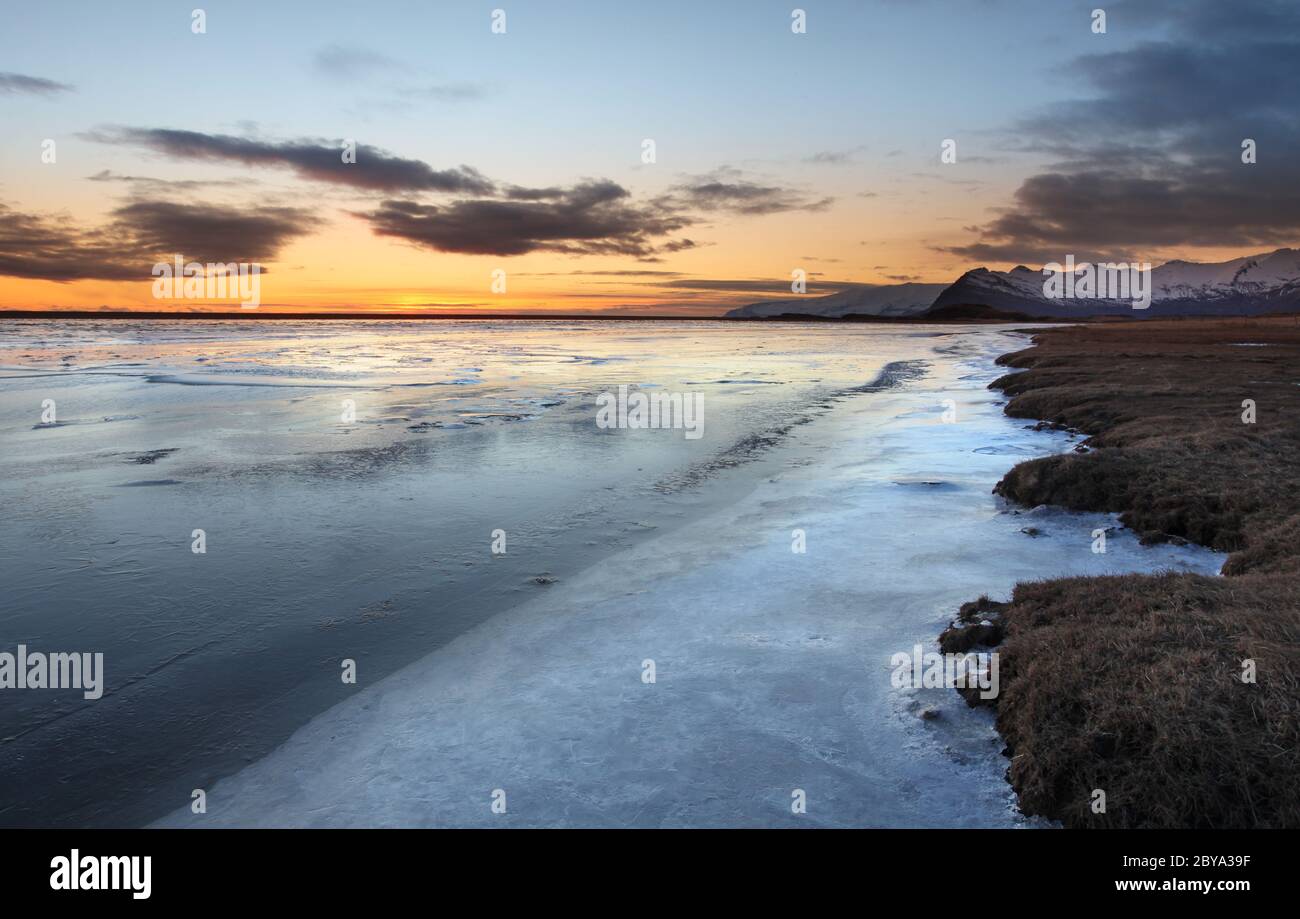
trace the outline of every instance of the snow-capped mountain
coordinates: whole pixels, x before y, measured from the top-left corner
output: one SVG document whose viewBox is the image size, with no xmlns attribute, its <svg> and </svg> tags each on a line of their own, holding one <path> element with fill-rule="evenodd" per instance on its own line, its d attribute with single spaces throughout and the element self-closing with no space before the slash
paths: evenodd
<svg viewBox="0 0 1300 919">
<path fill-rule="evenodd" d="M 1251 315 L 1300 309 L 1300 250 L 1280 249 L 1273 252 L 1216 263 L 1199 263 L 1176 260 L 1151 269 L 1151 303 L 1147 309 L 1133 310 L 1132 298 L 1114 299 L 1053 299 L 1043 293 L 1045 274 L 1020 265 L 1005 273 L 981 268 L 969 271 L 936 298 L 933 307 L 961 304 L 983 304 L 998 309 L 1013 309 L 1035 315 L 1068 318 L 1098 315 L 1125 315 L 1140 319 L 1174 315 Z"/>
<path fill-rule="evenodd" d="M 1200 263 L 1176 260 L 1151 269 L 1151 303 L 1147 309 L 1134 309 L 1132 299 L 1053 299 L 1044 294 L 1045 273 L 1021 265 L 1005 272 L 979 268 L 966 272 L 953 284 L 856 285 L 828 296 L 790 298 L 753 303 L 725 314 L 731 318 L 763 318 L 789 313 L 832 318 L 855 314 L 886 316 L 915 316 L 940 307 L 979 305 L 999 310 L 1053 318 L 1074 318 L 1103 315 L 1149 318 L 1201 315 L 1251 315 L 1300 310 L 1300 250 L 1286 248 L 1218 263 Z"/>
<path fill-rule="evenodd" d="M 763 318 L 789 314 L 796 314 L 832 318 L 837 318 L 853 314 L 880 316 L 905 316 L 918 314 L 928 309 L 947 285 L 943 284 L 904 283 L 893 285 L 855 285 L 826 296 L 796 296 L 782 299 L 757 302 L 726 313 L 727 318 Z"/>
<path fill-rule="evenodd" d="M 1300 250 L 1280 249 L 1271 253 L 1243 258 L 1220 263 L 1199 263 L 1174 260 L 1153 270 L 1154 299 L 1212 299 L 1226 297 L 1255 295 L 1267 297 L 1300 281 Z"/>
</svg>

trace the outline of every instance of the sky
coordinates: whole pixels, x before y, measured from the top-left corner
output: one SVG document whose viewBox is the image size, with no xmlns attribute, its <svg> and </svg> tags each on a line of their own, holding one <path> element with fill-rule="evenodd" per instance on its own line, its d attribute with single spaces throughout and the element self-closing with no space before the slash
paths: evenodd
<svg viewBox="0 0 1300 919">
<path fill-rule="evenodd" d="M 231 301 L 155 298 L 152 270 L 161 261 L 258 263 L 263 311 L 714 313 L 790 291 L 793 271 L 805 271 L 812 296 L 857 284 L 950 283 L 967 269 L 1104 257 L 1118 261 L 1223 260 L 1300 243 L 1300 4 L 1286 0 L 1024 0 L 839 0 L 621 3 L 506 0 L 475 2 L 58 2 L 0 5 L 0 309 L 230 309 Z M 1244 139 L 1255 140 L 1256 162 L 1242 163 Z"/>
</svg>

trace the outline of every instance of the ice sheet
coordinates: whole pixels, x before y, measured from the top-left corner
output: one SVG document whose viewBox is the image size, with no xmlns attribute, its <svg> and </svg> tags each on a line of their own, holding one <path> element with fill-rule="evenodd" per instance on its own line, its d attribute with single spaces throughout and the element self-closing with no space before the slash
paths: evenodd
<svg viewBox="0 0 1300 919">
<path fill-rule="evenodd" d="M 1113 532 L 1104 556 L 1092 552 L 1092 530 L 1116 525 L 1110 516 L 1009 508 L 989 492 L 1003 471 L 1023 458 L 1069 448 L 1068 434 L 1032 431 L 1005 416 L 986 384 L 1003 372 L 991 359 L 1023 342 L 1002 331 L 971 330 L 940 337 L 924 378 L 834 401 L 827 414 L 791 430 L 750 493 L 663 536 L 643 540 L 468 631 L 413 665 L 378 681 L 361 669 L 353 696 L 309 722 L 273 753 L 208 789 L 206 815 L 182 807 L 158 823 L 168 826 L 1023 826 L 1003 774 L 1007 765 L 987 712 L 969 710 L 951 690 L 893 689 L 889 658 L 920 643 L 928 649 L 960 603 L 984 593 L 1003 597 L 1019 579 L 1169 568 L 1214 573 L 1223 557 L 1195 548 L 1140 547 L 1130 533 Z M 806 533 L 806 553 L 792 552 L 793 530 Z M 791 812 L 797 792 L 806 794 L 807 813 Z M 647 660 L 654 662 L 655 682 L 643 681 Z"/>
</svg>

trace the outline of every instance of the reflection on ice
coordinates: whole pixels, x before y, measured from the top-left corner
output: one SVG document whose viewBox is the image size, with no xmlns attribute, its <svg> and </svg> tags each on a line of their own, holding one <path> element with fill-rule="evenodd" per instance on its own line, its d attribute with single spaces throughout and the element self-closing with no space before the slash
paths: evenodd
<svg viewBox="0 0 1300 919">
<path fill-rule="evenodd" d="M 567 574 L 522 602 L 502 609 L 394 675 L 365 672 L 350 696 L 303 727 L 274 752 L 209 788 L 207 814 L 194 816 L 182 802 L 164 825 L 667 826 L 1019 826 L 988 713 L 968 711 L 954 691 L 894 688 L 890 656 L 932 642 L 958 604 L 980 593 L 1004 594 L 1021 578 L 1172 567 L 1213 572 L 1222 559 L 1208 552 L 1170 546 L 1143 548 L 1125 532 L 1116 533 L 1105 556 L 1091 552 L 1091 532 L 1115 523 L 1107 516 L 1009 508 L 988 490 L 1018 456 L 1065 449 L 1067 435 L 1029 431 L 1004 417 L 983 386 L 1000 373 L 991 357 L 1016 345 L 1014 337 L 994 331 L 970 331 L 946 357 L 927 350 L 928 374 L 845 399 L 843 379 L 791 407 L 802 425 L 780 411 L 755 411 L 750 424 L 776 425 L 783 433 L 732 473 L 748 484 L 728 500 L 690 514 L 662 531 L 647 523 L 643 538 Z M 943 401 L 953 401 L 959 423 L 941 422 Z M 712 440 L 712 463 L 731 448 Z M 1027 515 L 1044 539 L 1023 533 Z M 646 480 L 622 464 L 620 477 Z M 503 791 L 505 814 L 491 809 Z M 638 455 L 642 474 L 655 464 Z M 735 443 L 763 438 L 753 430 Z M 894 346 L 875 341 L 878 356 Z M 806 814 L 790 807 L 800 795 Z"/>
<path fill-rule="evenodd" d="M 0 547 L 8 601 L 0 647 L 88 648 L 105 653 L 105 693 L 95 704 L 57 694 L 16 696 L 0 714 L 0 811 L 9 823 L 243 825 L 1018 825 L 988 714 L 968 711 L 954 692 L 892 688 L 890 655 L 932 643 L 959 603 L 1033 577 L 1174 567 L 1215 570 L 1219 557 L 1190 548 L 1142 547 L 1124 531 L 1111 534 L 1107 555 L 1091 553 L 1091 533 L 1110 517 L 1009 509 L 989 489 L 1018 458 L 1069 448 L 1066 434 L 1032 431 L 1004 417 L 985 385 L 1001 373 L 992 358 L 1024 344 L 1007 330 L 616 322 L 116 322 L 0 321 L 0 433 L 5 440 Z M 621 385 L 700 394 L 708 406 L 700 440 L 673 430 L 599 429 L 596 397 Z M 209 790 L 207 815 L 187 811 L 193 788 Z M 43 400 L 58 404 L 58 424 L 38 424 Z M 338 680 L 342 659 L 357 662 L 358 684 Z M 490 811 L 493 790 L 506 791 L 506 814 Z M 490 551 L 496 532 L 509 535 L 506 554 Z M 807 813 L 791 812 L 794 791 L 806 795 Z M 194 530 L 204 530 L 205 553 L 190 550 Z"/>
</svg>

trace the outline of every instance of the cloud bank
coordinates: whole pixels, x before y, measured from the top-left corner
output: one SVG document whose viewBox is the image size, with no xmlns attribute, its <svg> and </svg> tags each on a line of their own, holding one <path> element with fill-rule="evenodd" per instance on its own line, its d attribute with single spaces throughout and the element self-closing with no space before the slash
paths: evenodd
<svg viewBox="0 0 1300 919">
<path fill-rule="evenodd" d="M 108 224 L 86 229 L 68 219 L 23 213 L 0 204 L 0 275 L 62 282 L 84 280 L 132 281 L 149 278 L 152 265 L 177 254 L 199 262 L 261 262 L 274 260 L 287 243 L 315 229 L 318 220 L 304 209 L 277 207 L 234 208 L 204 204 L 183 204 L 161 200 L 136 200 L 114 210 Z"/>
<path fill-rule="evenodd" d="M 73 91 L 73 86 L 44 78 L 25 75 L 9 72 L 0 72 L 0 94 L 26 94 L 50 96 Z"/>
<path fill-rule="evenodd" d="M 1091 258 L 1181 246 L 1262 247 L 1290 244 L 1300 239 L 1300 115 L 1300 4 L 1270 0 L 1238 0 L 1230 5 L 1209 0 L 1118 4 L 1110 12 L 1112 22 L 1126 21 L 1152 30 L 1152 38 L 1126 50 L 1082 56 L 1066 66 L 1068 74 L 1092 90 L 1093 95 L 1044 110 L 1017 125 L 1014 134 L 1027 152 L 1046 153 L 1059 161 L 1050 169 L 1025 179 L 1004 212 L 979 228 L 977 241 L 943 250 L 983 261 L 1025 262 L 1058 260 L 1067 252 Z M 1242 142 L 1256 141 L 1257 163 L 1242 163 Z"/>
<path fill-rule="evenodd" d="M 482 194 L 494 193 L 495 185 L 468 165 L 438 171 L 420 160 L 397 157 L 382 149 L 357 143 L 355 162 L 344 162 L 344 139 L 333 141 L 319 139 L 279 142 L 174 129 L 118 127 L 91 132 L 85 137 L 102 143 L 137 146 L 177 159 L 230 162 L 253 166 L 290 168 L 302 178 L 365 190 L 391 193 L 425 191 Z"/>
</svg>

